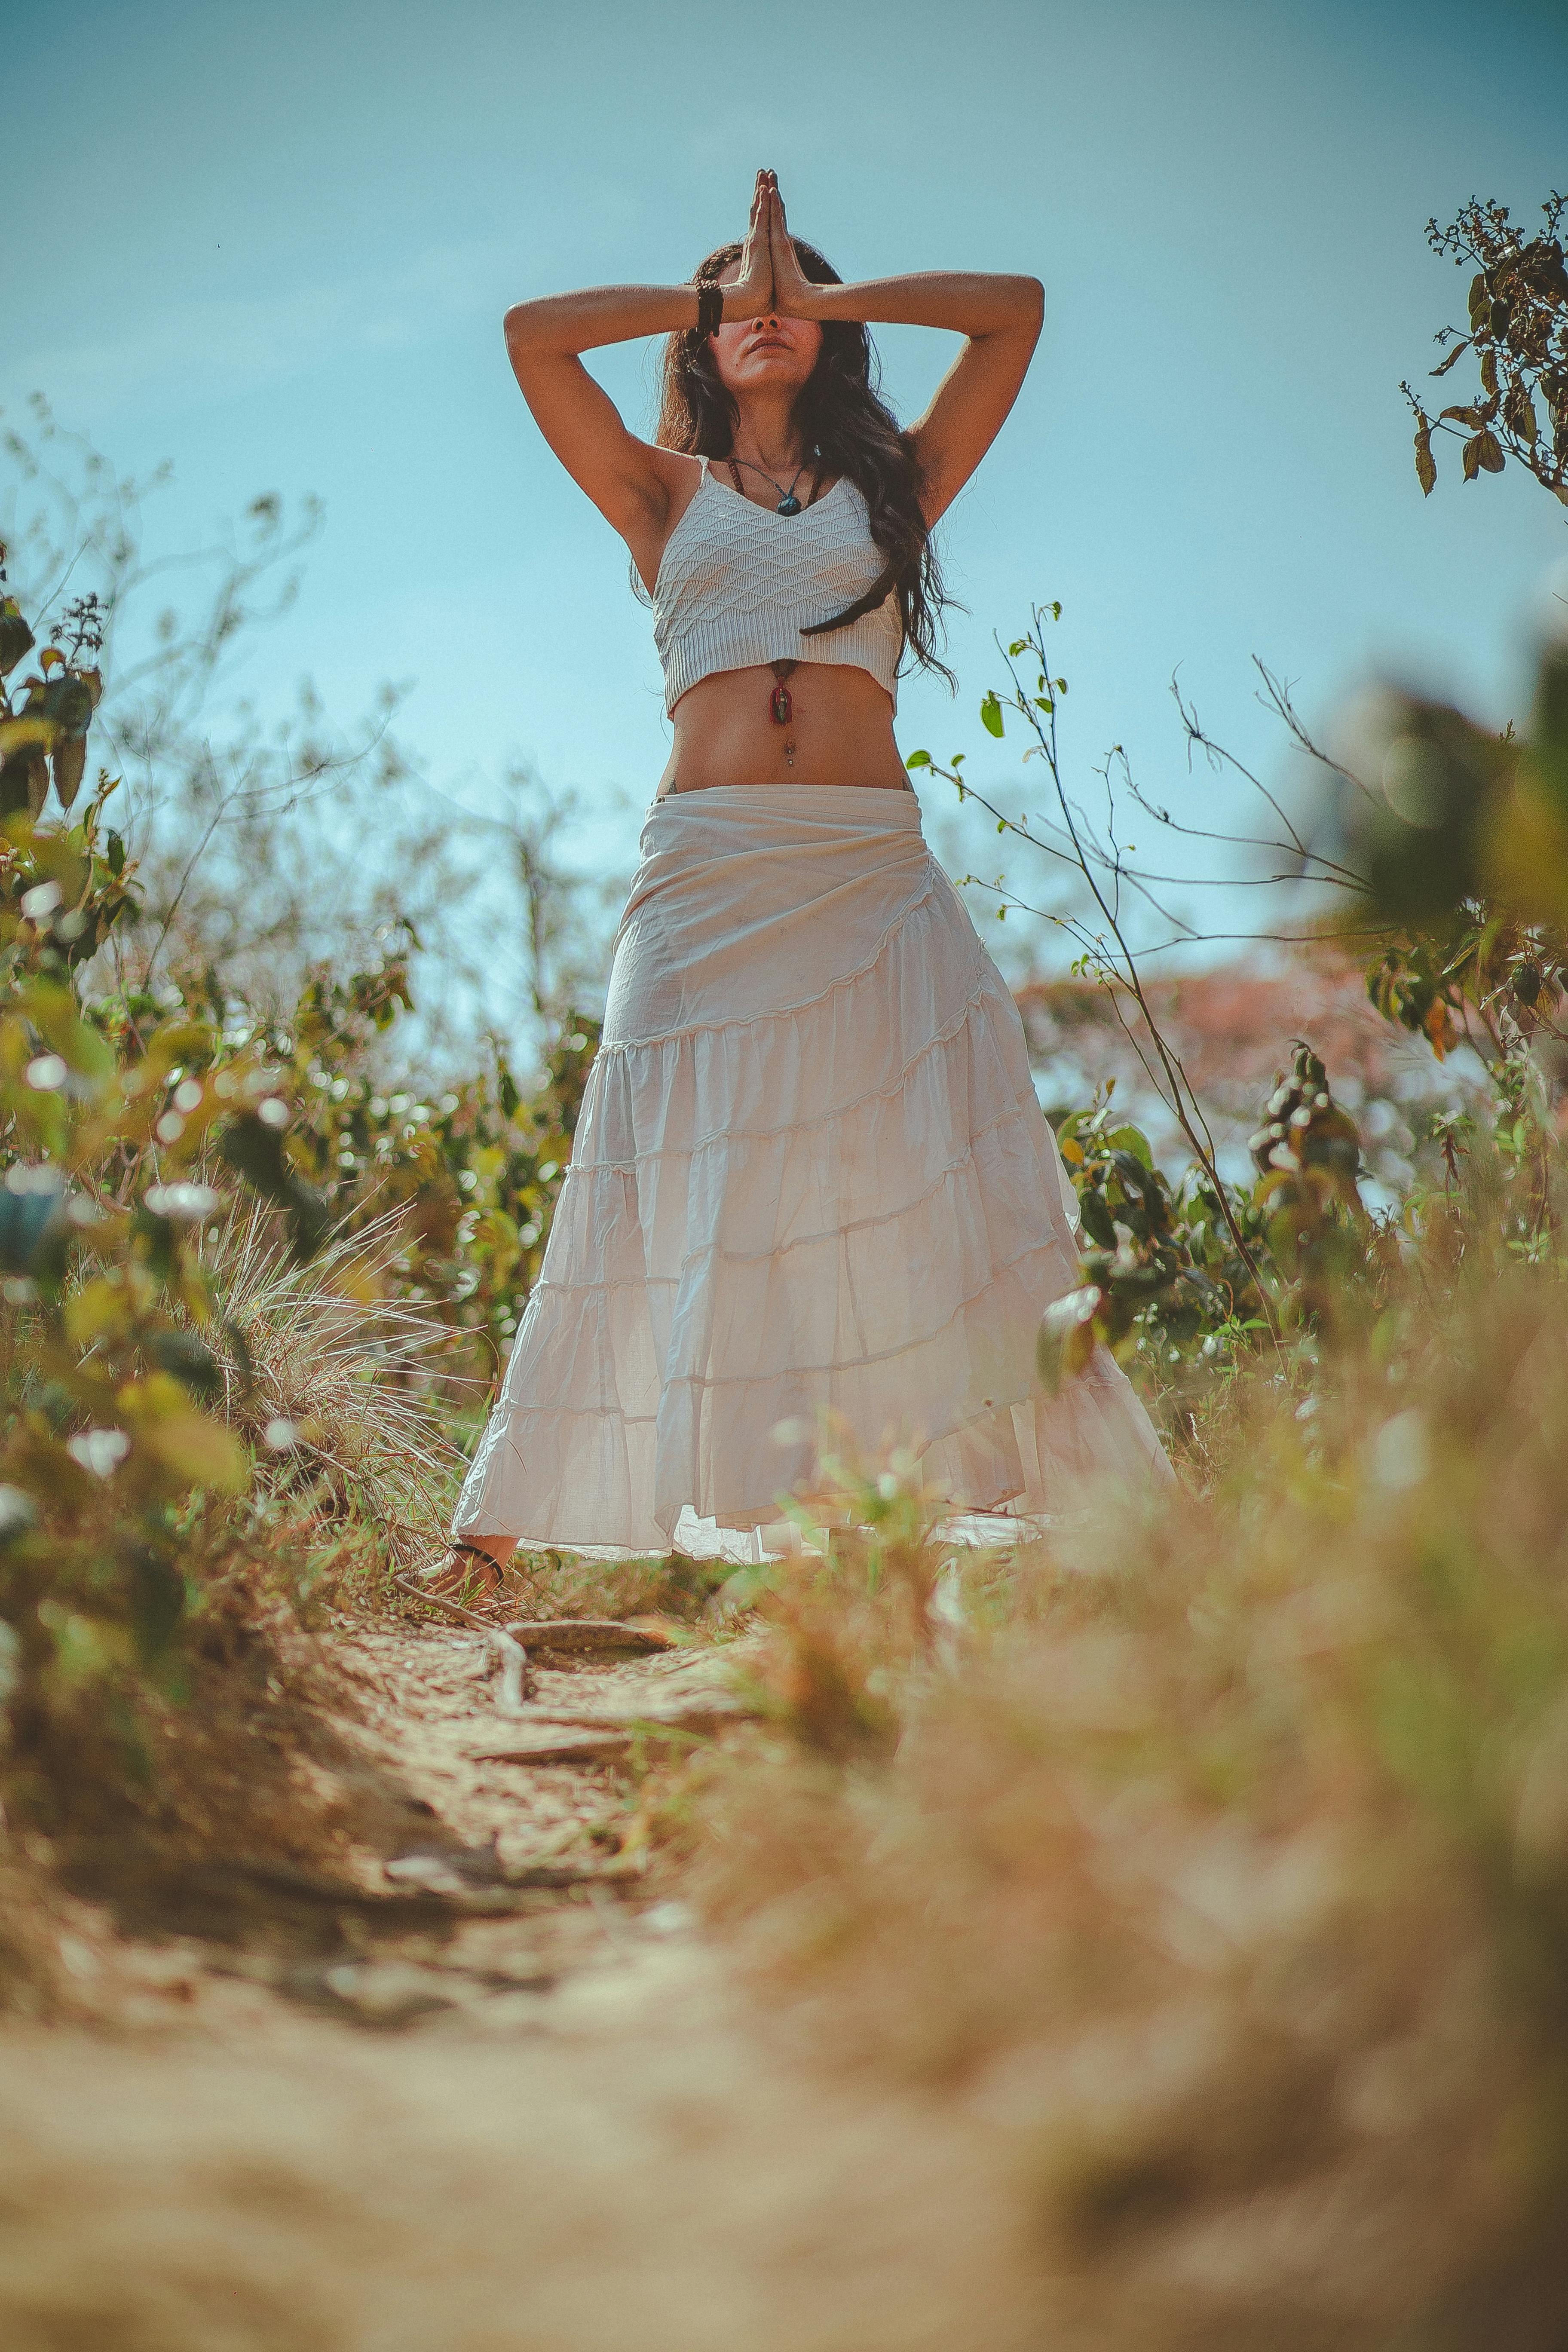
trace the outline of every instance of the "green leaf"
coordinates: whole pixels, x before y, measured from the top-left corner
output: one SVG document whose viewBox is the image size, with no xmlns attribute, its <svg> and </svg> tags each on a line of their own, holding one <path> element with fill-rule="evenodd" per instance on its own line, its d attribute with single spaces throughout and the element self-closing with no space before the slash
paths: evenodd
<svg viewBox="0 0 1568 2352">
<path fill-rule="evenodd" d="M 85 735 L 101 688 L 97 674 L 68 668 L 62 677 L 51 681 L 42 699 L 42 714 L 68 736 Z"/>
<path fill-rule="evenodd" d="M 175 1478 L 185 1484 L 202 1486 L 236 1495 L 244 1493 L 249 1485 L 250 1465 L 245 1450 L 226 1428 L 202 1413 L 194 1411 L 166 1414 L 149 1423 L 141 1433 L 141 1442 Z"/>
<path fill-rule="evenodd" d="M 1510 386 L 1503 404 L 1503 418 L 1508 426 L 1533 447 L 1537 439 L 1538 430 L 1537 421 L 1529 390 L 1522 383 L 1516 383 Z"/>
<path fill-rule="evenodd" d="M 11 669 L 35 644 L 34 635 L 22 614 L 15 598 L 7 595 L 0 598 L 0 675 Z"/>
<path fill-rule="evenodd" d="M 1082 1227 L 1100 1246 L 1113 1253 L 1117 1246 L 1117 1238 L 1109 1205 L 1103 1194 L 1092 1184 L 1085 1187 L 1079 1195 L 1079 1213 Z"/>
<path fill-rule="evenodd" d="M 27 714 L 16 719 L 0 719 L 0 756 L 7 760 L 29 750 L 48 751 L 55 740 L 56 729 L 46 718 L 34 715 L 29 708 Z"/>
<path fill-rule="evenodd" d="M 906 770 L 913 771 L 931 767 L 932 763 L 931 754 L 923 749 L 911 752 L 905 761 Z"/>
<path fill-rule="evenodd" d="M 217 1357 L 194 1334 L 174 1327 L 153 1334 L 148 1344 L 148 1353 L 159 1369 L 177 1378 L 204 1402 L 220 1397 L 225 1385 L 223 1368 Z"/>
<path fill-rule="evenodd" d="M 58 797 L 62 809 L 69 810 L 81 782 L 86 763 L 86 736 L 67 736 L 57 742 L 52 754 L 53 778 Z"/>
<path fill-rule="evenodd" d="M 1104 1138 L 1108 1148 L 1127 1152 L 1138 1160 L 1143 1169 L 1152 1171 L 1155 1166 L 1152 1149 L 1143 1132 L 1129 1123 L 1112 1130 Z"/>
<path fill-rule="evenodd" d="M 1480 468 L 1493 474 L 1503 472 L 1506 461 L 1503 449 L 1489 427 L 1477 436 L 1478 462 Z"/>
<path fill-rule="evenodd" d="M 1010 656 L 1016 657 L 1029 648 L 1029 640 L 1026 637 L 1013 641 L 1008 647 Z"/>
<path fill-rule="evenodd" d="M 65 1187 L 58 1171 L 46 1164 L 32 1166 L 17 1162 L 8 1171 L 4 1187 L 0 1189 L 0 1266 L 16 1276 L 35 1276 L 53 1283 L 63 1274 L 69 1229 Z"/>
<path fill-rule="evenodd" d="M 1004 735 L 1004 719 L 1001 706 L 994 689 L 987 692 L 980 707 L 980 716 L 983 724 L 990 734 L 998 739 Z"/>
<path fill-rule="evenodd" d="M 286 1211 L 292 1229 L 295 1255 L 300 1263 L 307 1262 L 322 1246 L 331 1229 L 331 1215 L 323 1196 L 292 1171 L 286 1160 L 281 1131 L 249 1111 L 234 1118 L 218 1146 L 221 1158 L 263 1195 Z"/>
<path fill-rule="evenodd" d="M 132 1549 L 128 1565 L 132 1626 L 142 1663 L 150 1664 L 164 1653 L 184 1612 L 187 1596 L 184 1581 L 174 1561 L 149 1544 L 139 1544 Z"/>
</svg>

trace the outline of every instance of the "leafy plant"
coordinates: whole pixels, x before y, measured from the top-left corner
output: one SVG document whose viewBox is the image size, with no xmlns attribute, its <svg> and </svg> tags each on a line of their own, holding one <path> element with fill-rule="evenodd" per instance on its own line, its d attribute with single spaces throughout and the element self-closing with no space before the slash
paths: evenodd
<svg viewBox="0 0 1568 2352">
<path fill-rule="evenodd" d="M 90 594 L 65 607 L 58 635 L 64 642 L 49 644 L 37 652 L 37 668 L 0 688 L 0 818 L 21 810 L 35 817 L 40 813 L 52 778 L 62 811 L 71 808 L 85 772 L 87 735 L 104 687 L 101 671 L 88 658 L 100 651 L 103 635 L 95 596 Z M 5 679 L 37 645 L 34 633 L 6 585 L 5 547 L 0 542 L 0 679 Z"/>
<path fill-rule="evenodd" d="M 1524 736 L 1490 734 L 1453 709 L 1405 695 L 1386 698 L 1367 748 L 1375 785 L 1343 772 L 1331 817 L 1339 848 L 1366 877 L 1368 902 L 1390 927 L 1367 974 L 1369 996 L 1388 1019 L 1427 1039 L 1440 1058 L 1463 1040 L 1474 1045 L 1490 1076 L 1494 1096 L 1493 1142 L 1508 1166 L 1507 1214 L 1518 1240 L 1535 1248 L 1556 1222 L 1552 1189 L 1561 1085 L 1544 1056 L 1568 1045 L 1563 1021 L 1568 950 L 1568 648 L 1549 646 L 1542 658 L 1530 727 Z M 1446 1150 L 1451 1165 L 1459 1139 L 1451 1130 Z"/>
<path fill-rule="evenodd" d="M 81 631 L 65 647 L 45 646 L 0 739 L 12 787 L 0 831 L 0 1633 L 7 1663 L 8 1714 L 17 1754 L 42 1754 L 85 1709 L 129 1739 L 138 1678 L 176 1675 L 183 1636 L 204 1603 L 197 1570 L 246 1545 L 251 1510 L 279 1490 L 280 1463 L 305 1444 L 342 1466 L 344 1412 L 321 1409 L 346 1323 L 354 1325 L 353 1377 L 362 1403 L 380 1373 L 363 1283 L 365 1252 L 332 1251 L 333 1204 L 311 1180 L 309 1131 L 293 1118 L 297 1077 L 261 1025 L 231 1020 L 233 1006 L 188 999 L 178 986 L 105 997 L 88 992 L 90 967 L 138 905 L 139 876 L 105 814 L 116 785 L 105 777 L 76 823 L 40 824 L 37 761 L 58 762 L 81 714 L 48 699 L 54 685 L 79 683 Z M 314 1261 L 310 1425 L 285 1435 L 275 1396 L 282 1350 L 276 1313 L 265 1367 L 258 1363 L 264 1316 L 213 1233 L 258 1232 L 274 1297 Z M 22 659 L 32 631 L 10 614 L 7 650 Z M 396 1414 L 373 1416 L 391 1455 Z M 335 1300 L 337 1349 L 321 1303 Z"/>
<path fill-rule="evenodd" d="M 422 1094 L 388 1077 L 388 1041 L 414 1005 L 406 931 L 371 966 L 343 978 L 318 966 L 292 1007 L 253 1006 L 210 960 L 174 955 L 160 976 L 129 980 L 110 951 L 142 903 L 142 875 L 107 816 L 119 786 L 106 775 L 74 822 L 44 824 L 35 763 L 74 738 L 36 709 L 39 688 L 79 668 L 80 635 L 39 655 L 37 677 L 12 698 L 23 731 L 0 748 L 22 761 L 0 828 L 0 1749 L 9 1725 L 12 1769 L 45 1808 L 62 1754 L 91 1755 L 100 1790 L 139 1769 L 139 1695 L 176 1693 L 238 1561 L 306 1591 L 324 1553 L 407 1567 L 436 1549 L 459 1459 L 454 1436 L 483 1403 L 541 1256 L 598 1035 L 594 1022 L 567 1014 L 540 1087 L 526 1094 L 499 1052 L 484 1073 Z M 31 627 L 8 613 L 8 648 L 23 659 Z"/>
<path fill-rule="evenodd" d="M 1068 789 L 1059 743 L 1058 708 L 1068 682 L 1053 672 L 1045 635 L 1047 625 L 1060 620 L 1061 604 L 1034 605 L 1029 628 L 1004 649 L 1010 684 L 1006 695 L 990 688 L 980 705 L 981 721 L 992 737 L 1002 739 L 1009 712 L 1022 719 L 1029 740 L 1023 758 L 1040 761 L 1049 779 L 1054 811 L 1043 819 L 1010 818 L 961 773 L 963 753 L 944 767 L 922 749 L 911 753 L 906 764 L 912 770 L 929 770 L 955 786 L 961 801 L 972 797 L 995 820 L 998 835 L 1010 835 L 1045 857 L 1068 868 L 1088 894 L 1088 909 L 1050 915 L 1080 950 L 1073 970 L 1099 979 L 1148 1080 L 1180 1126 L 1268 1328 L 1274 1331 L 1274 1314 L 1250 1243 L 1217 1169 L 1213 1135 L 1184 1066 L 1152 1008 L 1125 905 L 1129 886 L 1146 892 L 1146 879 L 1130 867 L 1116 836 L 1113 798 L 1108 838 L 1095 827 Z M 1134 1009 L 1135 1020 L 1124 1010 L 1124 1000 Z"/>
<path fill-rule="evenodd" d="M 1046 1310 L 1038 1337 L 1037 1361 L 1042 1380 L 1050 1391 L 1087 1368 L 1097 1344 L 1121 1357 L 1141 1356 L 1157 1381 L 1169 1377 L 1169 1368 L 1196 1344 L 1206 1344 L 1211 1360 L 1225 1355 L 1242 1337 L 1267 1328 L 1256 1300 L 1254 1270 L 1237 1255 L 1210 1181 L 1200 1169 L 1176 1187 L 1156 1165 L 1145 1134 L 1115 1114 L 1112 1083 L 1087 1110 L 1068 1115 L 1058 1130 L 1058 1146 L 1076 1191 L 1086 1246 L 1081 1252 L 1082 1286 Z M 1234 1197 L 1227 1202 L 1233 1220 L 1246 1217 L 1245 1206 Z"/>
<path fill-rule="evenodd" d="M 1436 482 L 1434 432 L 1460 436 L 1463 478 L 1502 473 L 1509 457 L 1528 469 L 1542 485 L 1568 505 L 1568 269 L 1560 231 L 1568 199 L 1554 192 L 1542 206 L 1546 226 L 1530 240 L 1511 222 L 1508 206 L 1472 198 L 1450 226 L 1429 221 L 1426 235 L 1434 251 L 1474 270 L 1468 294 L 1468 332 L 1445 326 L 1435 339 L 1446 354 L 1430 374 L 1443 378 L 1470 352 L 1479 365 L 1479 395 L 1442 408 L 1433 419 L 1408 383 L 1400 386 L 1416 416 L 1415 465 L 1423 492 L 1429 495 Z"/>
</svg>

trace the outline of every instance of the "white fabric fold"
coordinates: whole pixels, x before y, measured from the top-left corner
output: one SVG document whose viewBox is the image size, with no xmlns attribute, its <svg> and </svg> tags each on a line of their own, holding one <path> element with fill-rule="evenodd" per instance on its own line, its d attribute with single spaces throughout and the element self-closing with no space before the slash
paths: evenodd
<svg viewBox="0 0 1568 2352">
<path fill-rule="evenodd" d="M 709 789 L 656 803 L 615 946 L 605 1025 L 541 1272 L 456 1514 L 456 1532 L 543 1545 L 666 1549 L 684 1510 L 733 1529 L 763 1525 L 813 1473 L 821 1412 L 832 1412 L 868 1454 L 895 1439 L 919 1446 L 931 1483 L 964 1510 L 1049 1512 L 1083 1476 L 1109 1474 L 1148 1483 L 1171 1475 L 1151 1423 L 1121 1371 L 1104 1355 L 1057 1400 L 1039 1393 L 1033 1355 L 1040 1313 L 1079 1281 L 1075 1197 L 1035 1095 L 1018 1012 L 956 893 L 926 848 L 915 796 L 882 789 L 773 785 Z"/>
</svg>

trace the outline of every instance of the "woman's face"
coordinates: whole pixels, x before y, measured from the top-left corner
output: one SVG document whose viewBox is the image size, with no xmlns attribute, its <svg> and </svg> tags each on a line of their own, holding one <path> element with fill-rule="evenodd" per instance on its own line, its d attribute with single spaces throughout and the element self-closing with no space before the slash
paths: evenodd
<svg viewBox="0 0 1568 2352">
<path fill-rule="evenodd" d="M 759 391 L 798 393 L 811 377 L 822 347 L 822 329 L 818 322 L 766 313 L 753 319 L 727 321 L 710 338 L 719 378 L 726 389 L 738 397 Z M 722 274 L 721 282 L 734 283 L 740 274 L 738 262 Z"/>
</svg>

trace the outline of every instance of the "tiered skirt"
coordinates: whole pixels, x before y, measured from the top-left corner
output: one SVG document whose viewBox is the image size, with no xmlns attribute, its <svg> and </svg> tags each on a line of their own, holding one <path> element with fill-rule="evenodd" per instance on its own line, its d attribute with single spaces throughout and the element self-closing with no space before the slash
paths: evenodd
<svg viewBox="0 0 1568 2352">
<path fill-rule="evenodd" d="M 927 1479 L 957 1510 L 1050 1513 L 1086 1475 L 1152 1483 L 1171 1475 L 1148 1416 L 1119 1368 L 1103 1353 L 1057 1399 L 1042 1394 L 1034 1369 L 1036 1330 L 1044 1307 L 1079 1283 L 1076 1200 L 1035 1093 L 1019 1013 L 956 892 L 926 848 L 915 796 L 886 789 L 792 786 L 713 788 L 655 803 L 615 946 L 603 1041 L 590 1076 L 539 1280 L 528 1302 L 499 1400 L 462 1489 L 455 1531 L 552 1547 L 668 1548 L 684 1514 L 744 1530 L 778 1519 L 783 1497 L 810 1486 L 825 1412 L 868 1455 L 895 1442 L 921 1449 Z"/>
</svg>

